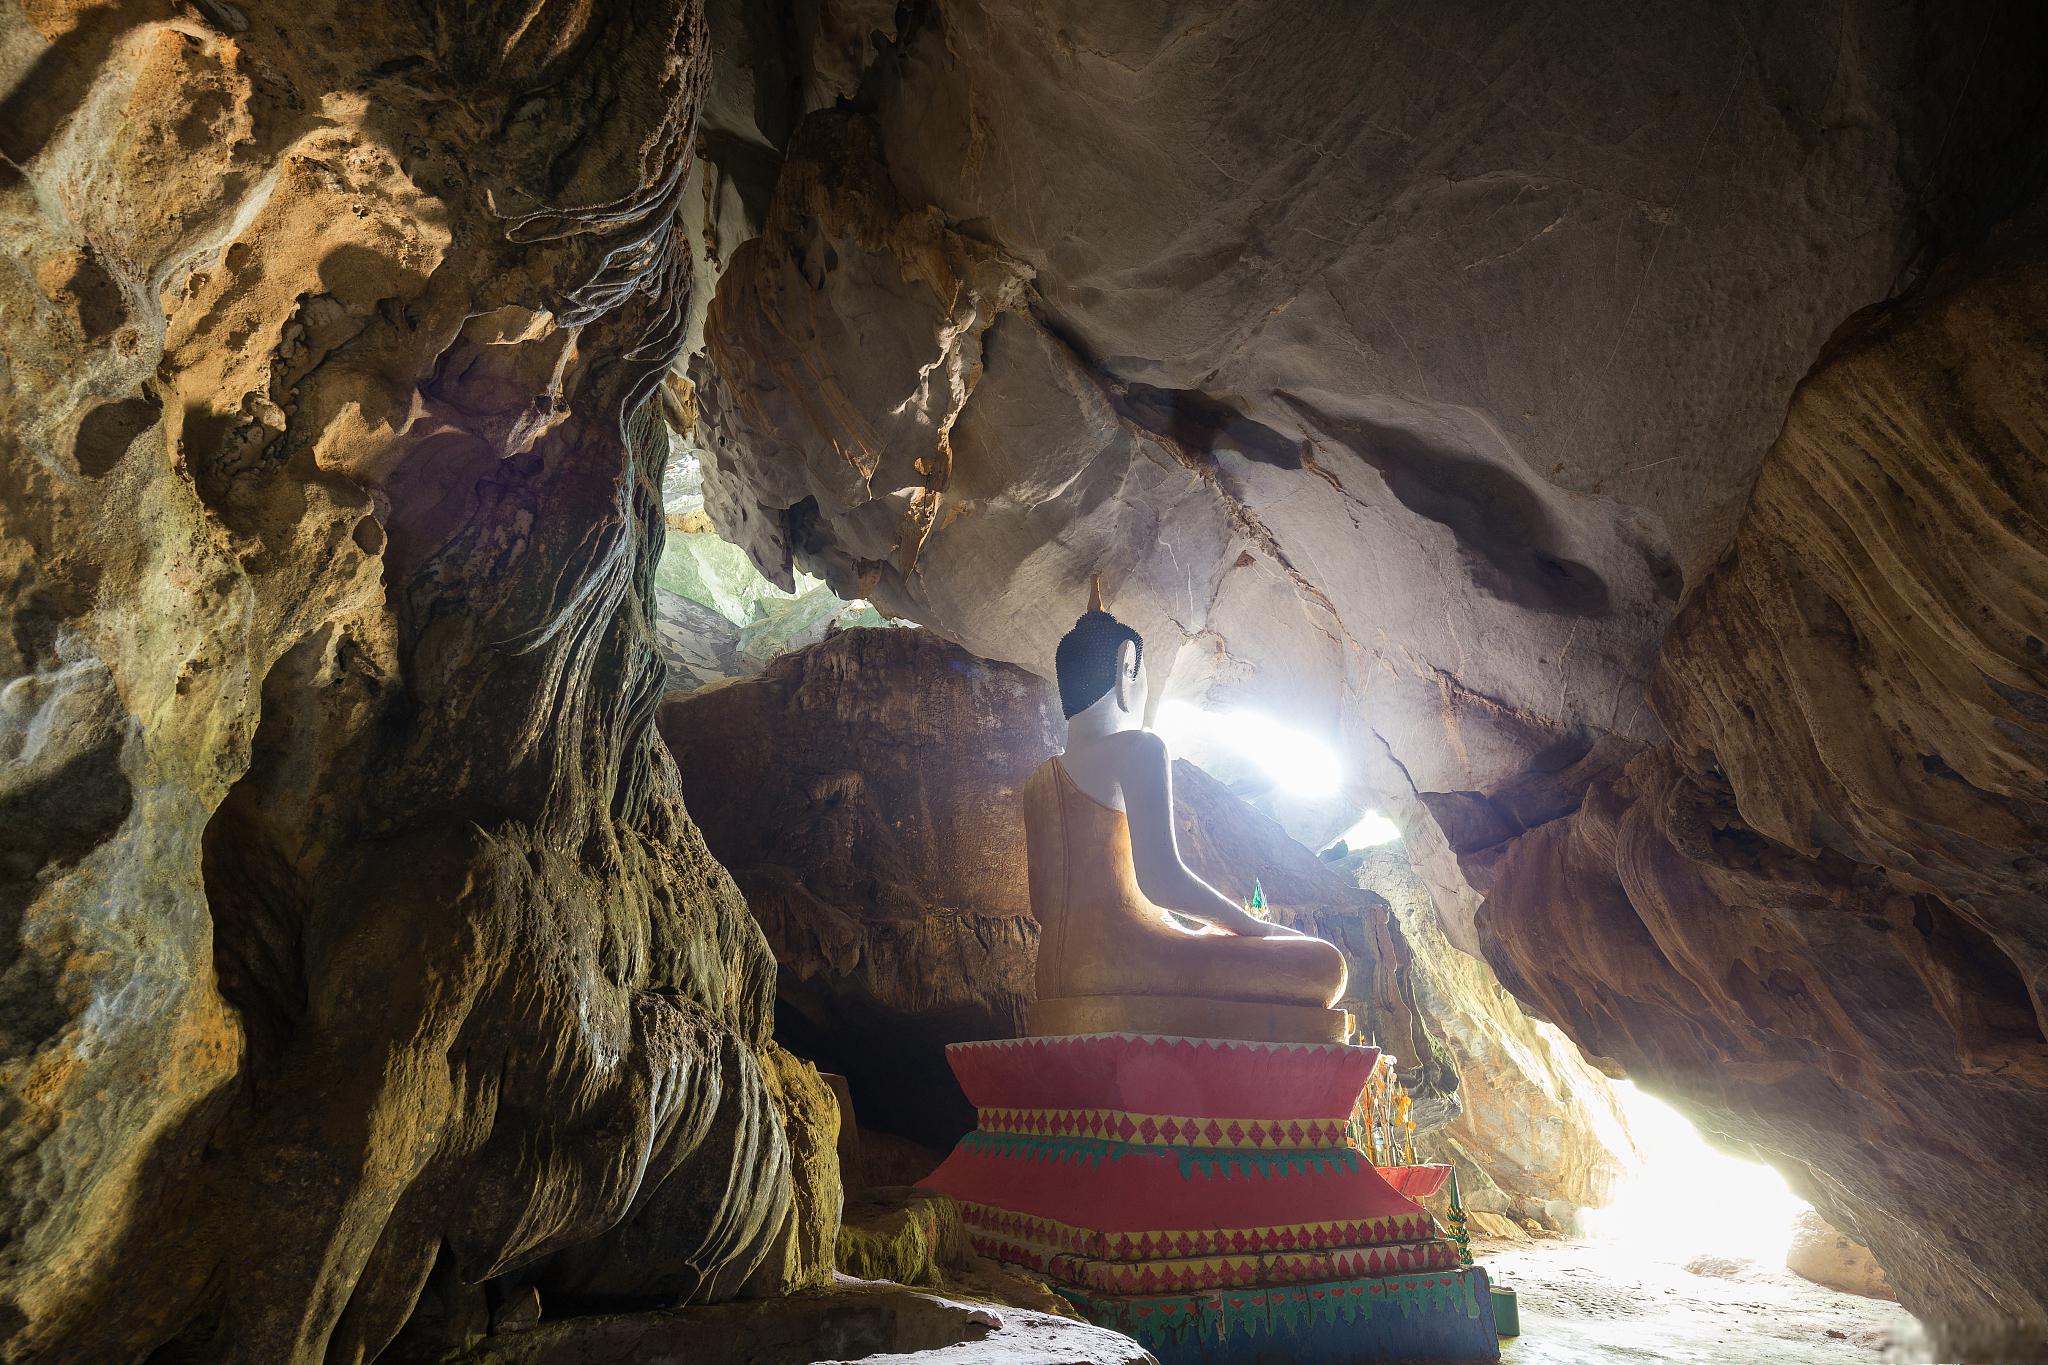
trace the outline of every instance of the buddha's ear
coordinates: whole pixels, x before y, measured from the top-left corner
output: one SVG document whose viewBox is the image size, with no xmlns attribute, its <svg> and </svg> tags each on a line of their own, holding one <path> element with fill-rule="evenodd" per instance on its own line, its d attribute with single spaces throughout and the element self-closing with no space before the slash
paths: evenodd
<svg viewBox="0 0 2048 1365">
<path fill-rule="evenodd" d="M 1127 639 L 1119 644 L 1116 656 L 1116 669 L 1115 688 L 1117 705 L 1122 709 L 1128 711 L 1135 709 L 1135 685 L 1138 663 L 1137 644 Z"/>
</svg>

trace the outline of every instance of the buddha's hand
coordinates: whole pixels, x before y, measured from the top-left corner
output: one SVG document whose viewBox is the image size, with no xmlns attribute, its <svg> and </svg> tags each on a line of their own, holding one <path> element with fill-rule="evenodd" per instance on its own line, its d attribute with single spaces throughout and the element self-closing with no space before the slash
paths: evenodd
<svg viewBox="0 0 2048 1365">
<path fill-rule="evenodd" d="M 1270 920 L 1246 916 L 1247 924 L 1235 930 L 1240 936 L 1261 938 L 1306 937 L 1298 931 Z"/>
</svg>

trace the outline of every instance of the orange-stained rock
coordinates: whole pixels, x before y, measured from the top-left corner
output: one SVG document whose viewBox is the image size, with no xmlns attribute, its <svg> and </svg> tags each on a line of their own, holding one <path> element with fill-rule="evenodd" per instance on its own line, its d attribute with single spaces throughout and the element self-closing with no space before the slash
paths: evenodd
<svg viewBox="0 0 2048 1365">
<path fill-rule="evenodd" d="M 1809 1209 L 1797 1219 L 1785 1266 L 1803 1278 L 1826 1287 L 1864 1297 L 1891 1300 L 1897 1297 L 1867 1246 L 1832 1226 L 1816 1212 Z"/>
</svg>

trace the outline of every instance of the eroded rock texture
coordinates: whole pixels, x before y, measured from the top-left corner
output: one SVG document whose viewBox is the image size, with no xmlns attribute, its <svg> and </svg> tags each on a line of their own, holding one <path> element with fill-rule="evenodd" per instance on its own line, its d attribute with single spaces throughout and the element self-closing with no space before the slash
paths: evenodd
<svg viewBox="0 0 2048 1365">
<path fill-rule="evenodd" d="M 786 1228 L 793 1187 L 783 1121 L 763 1076 L 774 963 L 736 892 L 695 835 L 652 721 L 661 679 L 647 604 L 666 440 L 646 402 L 682 335 L 686 270 L 676 208 L 709 57 L 695 0 L 503 7 L 392 3 L 243 8 L 208 0 L 194 6 L 9 5 L 0 26 L 7 92 L 0 128 L 0 585 L 7 629 L 0 636 L 0 1326 L 8 1358 L 313 1361 L 373 1356 L 401 1328 L 425 1283 L 535 1285 L 551 1307 L 727 1298 L 779 1247 L 791 1276 L 814 1275 Z"/>
<path fill-rule="evenodd" d="M 1788 1157 L 1826 1218 L 1871 1247 L 1904 1304 L 1938 1328 L 1957 1358 L 2033 1359 L 2048 1347 L 2048 1309 L 2039 1272 L 2048 1262 L 2048 1183 L 2037 1153 L 2048 1110 L 2042 915 L 2048 836 L 2048 458 L 2048 233 L 2038 215 L 1908 299 L 1852 319 L 1797 394 L 1729 555 L 1690 599 L 1667 640 L 1652 696 L 1674 739 L 1593 782 L 1578 812 L 1520 836 L 1500 860 L 1478 926 L 1488 954 L 1512 988 L 1580 1041 L 1733 1138 Z"/>
<path fill-rule="evenodd" d="M 973 1124 L 942 1060 L 945 1042 L 1021 1034 L 1024 1009 L 1032 998 L 1037 930 L 1023 879 L 1024 845 L 1016 792 L 1058 743 L 1061 721 L 1044 680 L 1016 668 L 988 665 L 920 630 L 854 630 L 778 659 L 760 675 L 669 701 L 661 710 L 661 733 L 688 774 L 687 799 L 717 858 L 732 871 L 778 959 L 779 1034 L 789 1046 L 850 1078 L 861 1122 L 947 1144 Z"/>
<path fill-rule="evenodd" d="M 1580 1209 L 1604 1207 L 1624 1169 L 1639 1158 L 1609 1079 L 1588 1063 L 1574 1043 L 1554 1025 L 1528 1016 L 1482 960 L 1451 946 L 1426 887 L 1399 844 L 1372 849 L 1355 870 L 1358 882 L 1385 899 L 1412 956 L 1414 999 L 1458 1077 L 1456 1117 L 1423 1145 L 1431 1158 L 1452 1160 L 1459 1165 L 1464 1204 L 1474 1212 L 1571 1230 Z"/>
<path fill-rule="evenodd" d="M 1896 1299 L 1883 1273 L 1868 1248 L 1832 1226 L 1810 1209 L 1798 1218 L 1785 1267 L 1803 1278 L 1823 1286 L 1869 1298 Z"/>
<path fill-rule="evenodd" d="M 696 356 L 659 404 L 702 453 L 711 515 L 782 583 L 801 565 L 986 657 L 1041 666 L 1094 570 L 1148 639 L 1163 694 L 1268 708 L 1339 741 L 1351 787 L 1402 818 L 1455 946 L 1486 949 L 1508 984 L 1595 1051 L 1801 1168 L 1831 1217 L 1876 1248 L 1906 1302 L 1964 1344 L 2042 1332 L 2042 1029 L 2041 264 L 2033 236 L 1840 338 L 1749 491 L 1795 383 L 1842 320 L 2040 189 L 2042 6 L 1344 5 L 1198 0 L 1171 8 L 1008 0 L 710 5 L 725 56 L 713 72 L 696 0 L 483 7 L 394 0 L 289 6 L 0 0 L 0 593 L 0 1350 L 59 1359 L 361 1359 L 402 1329 L 428 1354 L 492 1293 L 555 1308 L 704 1300 L 819 1278 L 829 1220 L 821 1090 L 769 1049 L 770 949 L 690 823 L 651 718 L 662 684 L 650 603 L 666 441 L 650 398 L 679 347 Z M 788 890 L 851 1000 L 904 989 L 837 963 L 890 924 L 881 887 L 920 853 L 835 775 L 870 767 L 821 749 L 785 759 L 811 783 L 783 801 L 830 875 Z M 807 664 L 731 690 L 774 719 Z M 1012 1008 L 984 981 L 962 1008 Z"/>
</svg>

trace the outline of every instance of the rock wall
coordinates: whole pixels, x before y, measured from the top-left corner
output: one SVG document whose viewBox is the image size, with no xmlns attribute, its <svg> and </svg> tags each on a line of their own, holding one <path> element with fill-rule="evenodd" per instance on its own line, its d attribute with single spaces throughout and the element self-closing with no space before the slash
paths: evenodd
<svg viewBox="0 0 2048 1365">
<path fill-rule="evenodd" d="M 1060 721 L 1044 680 L 1014 668 L 988 665 L 920 630 L 852 630 L 777 659 L 758 675 L 669 700 L 660 711 L 660 730 L 686 775 L 687 801 L 715 855 L 732 871 L 779 962 L 777 1032 L 788 1046 L 851 1080 L 861 1122 L 947 1146 L 973 1123 L 942 1059 L 945 1042 L 1017 1035 L 1032 997 L 1037 932 L 1023 881 L 1024 847 L 1016 791 L 1057 744 Z"/>
<path fill-rule="evenodd" d="M 1971 1351 L 2047 1335 L 2036 1133 L 2043 1118 L 2041 264 L 2037 229 L 1841 335 L 1764 460 L 1794 383 L 1844 315 L 1893 292 L 2041 189 L 2043 7 L 1567 5 L 1381 8 L 1207 0 L 1157 11 L 1075 3 L 712 5 L 728 56 L 713 69 L 696 0 L 489 6 L 7 1 L 0 27 L 0 594 L 0 1348 L 11 1358 L 302 1361 L 372 1357 L 409 1320 L 470 1321 L 479 1280 L 568 1307 L 715 1299 L 816 1274 L 819 1093 L 768 1049 L 771 953 L 683 810 L 675 766 L 651 731 L 662 679 L 650 604 L 668 420 L 692 409 L 714 519 L 782 583 L 798 564 L 997 660 L 1042 661 L 1092 570 L 1151 639 L 1162 694 L 1278 709 L 1339 741 L 1352 786 L 1402 817 L 1450 936 L 1585 1045 L 1799 1167 L 1831 1218 L 1875 1247 L 1905 1301 Z M 701 329 L 692 393 L 656 387 Z"/>
<path fill-rule="evenodd" d="M 1864 1297 L 1891 1300 L 1897 1299 L 1868 1248 L 1831 1226 L 1815 1212 L 1808 1209 L 1797 1221 L 1791 1246 L 1786 1256 L 1786 1268 L 1803 1278 L 1823 1286 Z"/>
<path fill-rule="evenodd" d="M 1414 996 L 1458 1076 L 1456 1117 L 1424 1148 L 1433 1156 L 1458 1163 L 1465 1206 L 1473 1210 L 1568 1231 L 1576 1227 L 1578 1209 L 1605 1207 L 1626 1167 L 1641 1159 L 1607 1077 L 1588 1063 L 1572 1040 L 1552 1024 L 1528 1016 L 1484 961 L 1454 947 L 1446 936 L 1428 891 L 1401 845 L 1373 848 L 1355 870 L 1359 883 L 1385 898 L 1412 954 Z"/>
<path fill-rule="evenodd" d="M 537 1286 L 547 1307 L 727 1298 L 788 1238 L 793 1179 L 782 1118 L 762 1074 L 774 965 L 757 929 L 684 815 L 674 766 L 651 726 L 661 678 L 648 603 L 666 439 L 646 401 L 681 338 L 688 262 L 676 211 L 709 58 L 695 0 L 487 8 L 439 5 L 7 5 L 0 173 L 0 618 L 0 1334 L 6 1359 L 318 1361 L 372 1357 L 400 1330 L 427 1284 Z"/>
<path fill-rule="evenodd" d="M 1829 1220 L 1872 1248 L 1904 1304 L 1936 1328 L 1950 1357 L 2019 1360 L 2048 1355 L 2048 1232 L 2034 1212 L 2048 1205 L 2037 1140 L 2048 1115 L 2042 922 L 2048 827 L 2048 442 L 2048 222 L 2038 212 L 1910 297 L 1852 319 L 1801 387 L 1760 478 L 1731 553 L 1688 601 L 1665 643 L 1652 698 L 1673 739 L 1594 781 L 1578 811 L 1518 837 L 1499 860 L 1477 925 L 1489 957 L 1513 991 L 1580 1041 L 1721 1133 L 1779 1157 Z"/>
</svg>

